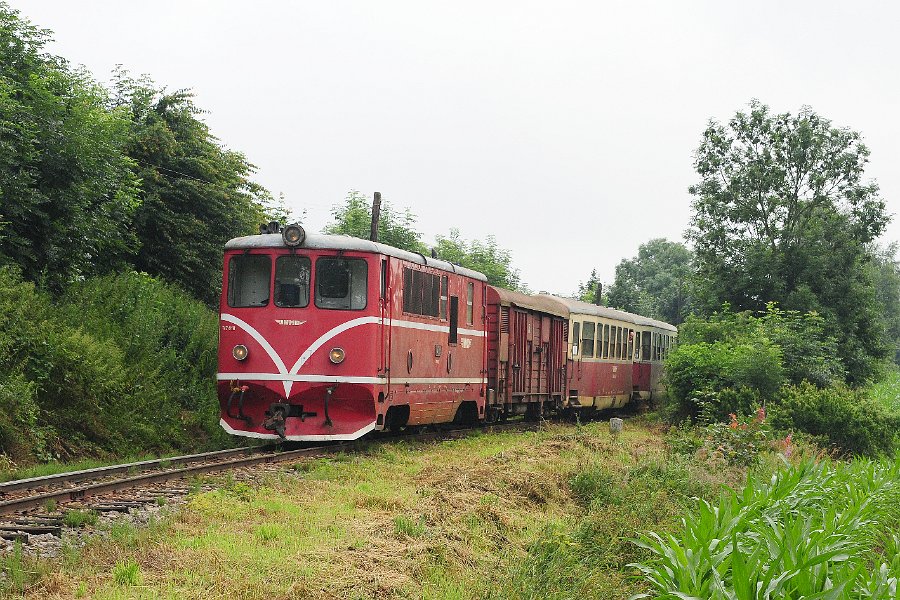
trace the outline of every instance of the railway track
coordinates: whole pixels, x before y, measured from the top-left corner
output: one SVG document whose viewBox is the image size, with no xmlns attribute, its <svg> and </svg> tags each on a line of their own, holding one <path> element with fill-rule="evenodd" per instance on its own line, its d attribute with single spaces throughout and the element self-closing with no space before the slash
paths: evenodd
<svg viewBox="0 0 900 600">
<path fill-rule="evenodd" d="M 379 437 L 283 451 L 274 446 L 249 447 L 115 465 L 79 471 L 0 483 L 0 539 L 28 541 L 30 535 L 50 534 L 60 536 L 64 527 L 61 513 L 47 514 L 47 507 L 64 507 L 77 502 L 78 507 L 101 512 L 126 512 L 168 495 L 188 493 L 186 488 L 160 488 L 161 484 L 201 475 L 281 462 L 293 461 L 351 451 L 358 451 L 382 441 L 410 440 L 417 441 L 453 439 L 484 431 L 492 432 L 535 428 L 533 423 L 512 422 L 500 425 Z M 129 491 L 129 498 L 120 498 L 123 491 Z M 92 504 L 86 504 L 87 498 L 93 498 Z"/>
</svg>

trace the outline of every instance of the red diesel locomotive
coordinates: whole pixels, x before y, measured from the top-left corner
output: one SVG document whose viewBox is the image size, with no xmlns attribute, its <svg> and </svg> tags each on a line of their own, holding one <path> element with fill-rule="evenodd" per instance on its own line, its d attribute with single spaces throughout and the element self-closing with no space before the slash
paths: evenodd
<svg viewBox="0 0 900 600">
<path fill-rule="evenodd" d="M 270 223 L 267 233 L 234 239 L 226 244 L 221 304 L 218 387 L 223 428 L 235 435 L 296 441 L 352 440 L 371 431 L 426 424 L 492 422 L 518 413 L 534 419 L 551 412 L 583 412 L 624 405 L 633 398 L 648 398 L 658 392 L 661 363 L 676 331 L 673 326 L 636 315 L 548 295 L 531 296 L 489 286 L 482 274 L 431 257 L 348 236 L 306 235 L 301 226 L 278 227 Z"/>
<path fill-rule="evenodd" d="M 486 279 L 482 274 L 445 262 L 377 243 L 345 236 L 306 235 L 299 226 L 288 226 L 281 234 L 269 233 L 233 239 L 226 246 L 221 311 L 218 384 L 221 407 L 221 426 L 231 433 L 252 437 L 298 441 L 355 439 L 372 430 L 451 421 L 475 421 L 483 417 L 486 388 L 484 306 Z"/>
</svg>

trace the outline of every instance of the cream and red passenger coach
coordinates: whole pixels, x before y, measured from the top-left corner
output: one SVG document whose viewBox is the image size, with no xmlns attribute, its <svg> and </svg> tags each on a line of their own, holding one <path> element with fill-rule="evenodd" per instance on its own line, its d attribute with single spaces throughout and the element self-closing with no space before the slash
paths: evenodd
<svg viewBox="0 0 900 600">
<path fill-rule="evenodd" d="M 667 323 L 630 313 L 566 298 L 552 297 L 567 308 L 569 340 L 568 348 L 567 408 L 599 410 L 623 406 L 635 399 L 649 400 L 662 394 L 664 390 L 661 379 L 663 363 L 677 336 L 677 328 Z"/>
<path fill-rule="evenodd" d="M 218 383 L 222 426 L 231 433 L 250 437 L 295 440 L 350 440 L 377 429 L 460 420 L 473 421 L 483 417 L 486 387 L 484 307 L 486 280 L 482 274 L 441 261 L 380 244 L 346 236 L 306 235 L 300 227 L 287 227 L 282 234 L 264 234 L 237 238 L 226 243 L 221 307 Z"/>
<path fill-rule="evenodd" d="M 299 226 L 288 226 L 284 231 L 237 238 L 226 244 L 221 305 L 218 385 L 222 426 L 231 433 L 251 437 L 294 440 L 350 440 L 376 430 L 434 423 L 492 421 L 521 413 L 534 419 L 549 413 L 586 412 L 621 406 L 636 398 L 648 399 L 662 392 L 662 363 L 678 332 L 674 326 L 633 314 L 550 295 L 527 295 L 486 285 L 484 275 L 443 261 L 369 241 L 345 236 L 307 235 Z"/>
</svg>

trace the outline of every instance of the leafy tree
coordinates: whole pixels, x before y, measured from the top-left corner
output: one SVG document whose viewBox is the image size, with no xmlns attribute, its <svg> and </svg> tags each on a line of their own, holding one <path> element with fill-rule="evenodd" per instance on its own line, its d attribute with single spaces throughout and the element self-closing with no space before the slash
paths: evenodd
<svg viewBox="0 0 900 600">
<path fill-rule="evenodd" d="M 462 238 L 458 229 L 451 227 L 449 236 L 436 236 L 436 252 L 439 258 L 482 273 L 487 277 L 488 282 L 492 285 L 515 290 L 523 290 L 518 269 L 512 267 L 512 258 L 509 251 L 498 246 L 495 238 L 490 235 L 483 241 L 475 240 L 467 241 Z"/>
<path fill-rule="evenodd" d="M 575 295 L 578 300 L 589 303 L 603 305 L 607 305 L 607 299 L 603 293 L 603 285 L 599 278 L 596 269 L 592 269 L 591 273 L 586 282 L 580 282 Z M 597 297 L 600 293 L 600 298 Z"/>
<path fill-rule="evenodd" d="M 637 257 L 622 260 L 617 266 L 615 280 L 609 291 L 609 302 L 611 306 L 675 324 L 682 323 L 690 308 L 689 283 L 693 273 L 692 254 L 688 248 L 680 243 L 657 238 L 640 245 Z"/>
<path fill-rule="evenodd" d="M 898 243 L 893 243 L 886 247 L 875 246 L 871 251 L 872 261 L 870 265 L 871 277 L 875 283 L 878 302 L 882 309 L 886 345 L 893 350 L 895 362 L 900 363 L 900 263 L 897 259 Z"/>
<path fill-rule="evenodd" d="M 416 216 L 407 208 L 400 212 L 396 211 L 386 199 L 380 206 L 378 230 L 378 242 L 413 252 L 424 253 L 427 249 L 421 240 L 421 234 L 415 230 Z M 342 204 L 335 205 L 332 210 L 334 222 L 325 228 L 325 233 L 334 234 L 342 234 L 364 239 L 369 239 L 371 231 L 371 200 L 356 190 L 351 190 Z"/>
<path fill-rule="evenodd" d="M 131 128 L 127 152 L 136 164 L 135 169 L 141 180 L 141 204 L 134 217 L 134 229 L 140 241 L 140 249 L 133 263 L 137 269 L 177 284 L 197 298 L 211 304 L 215 302 L 221 286 L 221 259 L 224 243 L 232 237 L 256 233 L 260 223 L 267 221 L 272 198 L 266 190 L 250 180 L 254 168 L 241 153 L 223 148 L 199 117 L 201 111 L 193 102 L 192 94 L 186 91 L 168 92 L 158 88 L 148 78 L 134 79 L 121 70 L 114 81 L 117 108 L 130 116 Z"/>
<path fill-rule="evenodd" d="M 139 204 L 137 182 L 131 168 L 133 163 L 122 153 L 130 132 L 126 113 L 108 109 L 108 93 L 83 72 L 71 69 L 64 60 L 43 52 L 50 32 L 37 29 L 0 1 L 0 261 L 19 265 L 24 276 L 59 290 L 73 280 L 90 274 L 122 267 L 139 244 L 126 227 Z"/>
<path fill-rule="evenodd" d="M 851 381 L 860 382 L 871 376 L 886 353 L 881 318 L 868 265 L 871 259 L 865 246 L 880 235 L 888 219 L 876 184 L 862 180 L 869 153 L 859 133 L 833 125 L 805 106 L 797 115 L 771 113 L 768 107 L 754 100 L 746 113 L 740 111 L 725 125 L 711 121 L 697 150 L 695 164 L 701 182 L 691 187 L 694 214 L 688 234 L 696 252 L 697 276 L 696 300 L 700 308 L 708 312 L 727 302 L 737 309 L 763 310 L 768 302 L 775 301 L 788 310 L 820 313 L 839 339 L 838 351 Z"/>
</svg>

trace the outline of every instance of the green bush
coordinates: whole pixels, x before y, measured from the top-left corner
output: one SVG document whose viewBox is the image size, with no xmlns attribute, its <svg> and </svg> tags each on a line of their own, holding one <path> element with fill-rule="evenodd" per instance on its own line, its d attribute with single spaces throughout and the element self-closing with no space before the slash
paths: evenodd
<svg viewBox="0 0 900 600">
<path fill-rule="evenodd" d="M 696 343 L 679 345 L 670 355 L 666 365 L 666 370 L 669 392 L 682 415 L 708 422 L 723 421 L 731 412 L 742 413 L 750 412 L 763 399 L 773 396 L 783 383 L 783 373 L 780 349 L 767 339 L 759 335 L 741 340 Z"/>
<path fill-rule="evenodd" d="M 817 436 L 838 448 L 842 453 L 854 455 L 892 455 L 900 444 L 900 414 L 887 409 L 881 404 L 871 399 L 864 390 L 853 390 L 841 384 L 820 389 L 806 382 L 796 386 L 785 386 L 779 396 L 778 401 L 770 406 L 769 414 L 773 427 L 785 430 L 795 429 Z"/>
<path fill-rule="evenodd" d="M 119 345 L 128 366 L 129 395 L 133 409 L 130 414 L 144 432 L 143 438 L 154 447 L 172 446 L 188 447 L 209 442 L 220 443 L 226 440 L 218 425 L 218 402 L 215 388 L 218 330 L 218 320 L 215 313 L 177 288 L 144 274 L 127 273 L 88 280 L 71 287 L 61 308 L 70 323 L 80 323 L 94 335 Z"/>
<path fill-rule="evenodd" d="M 190 450 L 219 445 L 226 438 L 217 425 L 218 404 L 215 392 L 217 321 L 214 313 L 179 290 L 144 275 L 132 273 L 89 280 L 73 285 L 62 298 L 54 298 L 24 281 L 14 269 L 0 267 L 0 451 L 19 462 L 178 449 Z"/>
</svg>

